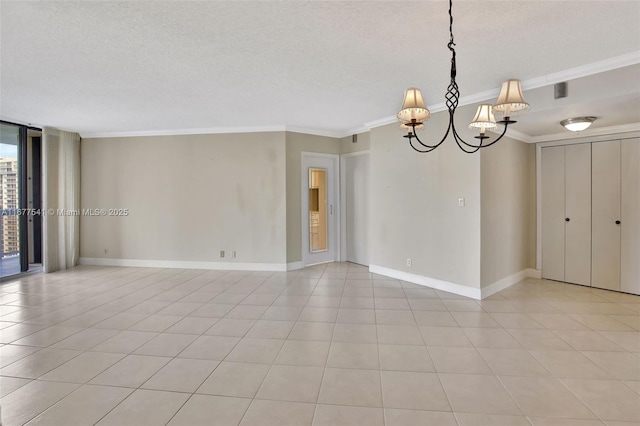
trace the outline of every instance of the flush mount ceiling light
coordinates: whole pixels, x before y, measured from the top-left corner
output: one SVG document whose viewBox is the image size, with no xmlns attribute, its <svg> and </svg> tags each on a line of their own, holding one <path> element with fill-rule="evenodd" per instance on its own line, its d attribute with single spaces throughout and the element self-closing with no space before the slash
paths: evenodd
<svg viewBox="0 0 640 426">
<path fill-rule="evenodd" d="M 591 126 L 591 125 L 596 119 L 596 117 L 590 116 L 586 116 L 582 117 L 578 117 L 566 119 L 561 121 L 560 124 L 568 130 L 574 132 L 579 132 L 584 130 Z"/>
<path fill-rule="evenodd" d="M 495 105 L 485 104 L 479 106 L 475 116 L 469 127 L 479 129 L 479 135 L 474 137 L 480 141 L 476 143 L 468 143 L 459 136 L 454 124 L 454 116 L 459 100 L 459 92 L 456 80 L 456 56 L 453 30 L 452 0 L 449 0 L 449 20 L 450 40 L 447 46 L 452 53 L 450 74 L 451 80 L 445 96 L 447 108 L 449 112 L 449 125 L 442 139 L 434 145 L 430 145 L 421 141 L 417 135 L 416 130 L 424 128 L 424 122 L 429 119 L 430 113 L 418 88 L 410 88 L 406 90 L 401 111 L 397 115 L 401 129 L 406 129 L 408 133 L 404 137 L 409 139 L 409 143 L 414 150 L 422 153 L 431 152 L 440 146 L 451 132 L 455 141 L 462 151 L 466 153 L 472 153 L 496 143 L 504 136 L 509 125 L 517 122 L 510 119 L 510 114 L 527 110 L 530 106 L 524 100 L 519 80 L 507 80 L 502 85 L 500 93 Z M 494 113 L 499 113 L 503 115 L 503 119 L 497 122 L 505 127 L 499 137 L 493 141 L 485 143 L 489 137 L 485 135 L 485 130 L 497 127 Z M 419 145 L 414 145 L 414 139 Z"/>
</svg>

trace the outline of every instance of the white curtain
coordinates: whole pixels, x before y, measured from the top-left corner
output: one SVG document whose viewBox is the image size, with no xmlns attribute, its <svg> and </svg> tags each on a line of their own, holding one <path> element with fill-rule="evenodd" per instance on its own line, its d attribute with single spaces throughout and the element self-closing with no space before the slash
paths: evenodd
<svg viewBox="0 0 640 426">
<path fill-rule="evenodd" d="M 43 222 L 43 264 L 44 272 L 53 272 L 58 270 L 72 268 L 77 264 L 79 256 L 80 170 L 80 136 L 76 133 L 67 132 L 45 127 L 43 131 L 43 148 L 42 152 L 43 176 L 43 207 L 46 212 Z"/>
</svg>

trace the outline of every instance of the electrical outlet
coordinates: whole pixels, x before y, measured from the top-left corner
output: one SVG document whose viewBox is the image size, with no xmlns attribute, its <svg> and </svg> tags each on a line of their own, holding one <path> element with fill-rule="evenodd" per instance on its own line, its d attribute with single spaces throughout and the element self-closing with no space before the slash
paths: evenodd
<svg viewBox="0 0 640 426">
<path fill-rule="evenodd" d="M 220 252 L 220 258 L 224 258 L 225 256 L 225 252 L 226 251 L 222 250 Z"/>
<path fill-rule="evenodd" d="M 464 207 L 465 205 L 465 198 L 458 198 L 458 206 L 460 207 Z"/>
<path fill-rule="evenodd" d="M 409 267 L 413 266 L 412 265 L 412 260 L 411 258 L 407 258 L 406 261 L 406 265 Z"/>
</svg>

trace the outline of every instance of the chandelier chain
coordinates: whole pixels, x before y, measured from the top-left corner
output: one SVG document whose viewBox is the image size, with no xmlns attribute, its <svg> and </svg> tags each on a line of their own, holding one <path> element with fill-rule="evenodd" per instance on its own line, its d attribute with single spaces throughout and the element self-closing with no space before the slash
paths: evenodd
<svg viewBox="0 0 640 426">
<path fill-rule="evenodd" d="M 449 28 L 450 32 L 450 40 L 446 47 L 450 50 L 452 54 L 451 63 L 451 75 L 452 82 L 455 82 L 456 72 L 457 74 L 456 59 L 456 54 L 454 46 L 456 45 L 454 41 L 453 28 L 452 0 L 449 0 L 449 16 L 450 24 Z"/>
<path fill-rule="evenodd" d="M 456 63 L 456 54 L 454 46 L 455 46 L 453 31 L 452 0 L 449 1 L 450 35 L 450 40 L 447 46 L 452 53 L 451 62 L 451 73 L 450 71 L 451 82 L 447 89 L 446 98 L 446 104 L 449 111 L 453 113 L 457 107 L 459 98 L 459 90 L 455 79 L 457 74 Z"/>
<path fill-rule="evenodd" d="M 486 140 L 490 138 L 485 135 L 485 128 L 484 123 L 493 124 L 487 128 L 495 127 L 495 121 L 489 105 L 490 122 L 474 119 L 474 123 L 482 125 L 473 126 L 481 128 L 480 135 L 474 137 L 479 141 L 476 143 L 466 142 L 456 130 L 454 115 L 459 104 L 460 92 L 456 80 L 457 70 L 455 44 L 453 29 L 453 0 L 449 0 L 449 25 L 450 39 L 447 46 L 451 53 L 450 83 L 445 94 L 445 104 L 449 113 L 449 123 L 441 141 L 431 145 L 420 140 L 416 130 L 424 124 L 421 120 L 414 118 L 402 122 L 402 126 L 410 129 L 404 137 L 409 139 L 410 146 L 415 150 L 422 153 L 431 152 L 440 146 L 450 135 L 462 151 L 470 154 L 478 151 L 482 148 L 491 146 L 503 138 L 509 125 L 516 122 L 508 117 L 509 108 L 503 120 L 497 122 L 503 125 L 502 133 L 490 142 Z M 524 103 L 524 100 L 520 99 L 518 104 L 512 101 L 519 108 L 515 111 L 528 108 L 528 104 Z M 428 111 L 421 98 L 422 105 L 420 107 L 421 111 L 426 111 L 428 120 Z M 519 80 L 509 80 L 506 84 L 516 81 L 520 91 Z M 419 89 L 409 89 L 417 92 L 421 96 Z"/>
<path fill-rule="evenodd" d="M 452 0 L 450 0 L 449 3 L 449 12 L 450 24 L 449 28 L 450 32 L 450 41 L 448 44 L 449 49 L 453 51 L 453 46 L 455 46 L 453 31 L 453 23 L 452 4 Z"/>
</svg>

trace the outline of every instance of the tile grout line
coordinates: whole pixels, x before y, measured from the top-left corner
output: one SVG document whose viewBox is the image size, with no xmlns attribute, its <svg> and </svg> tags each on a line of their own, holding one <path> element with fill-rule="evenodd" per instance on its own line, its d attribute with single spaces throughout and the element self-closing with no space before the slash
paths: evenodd
<svg viewBox="0 0 640 426">
<path fill-rule="evenodd" d="M 125 401 L 134 393 L 138 390 L 142 389 L 143 390 L 147 390 L 142 388 L 141 387 L 160 371 L 169 364 L 172 360 L 177 359 L 177 355 L 178 355 L 187 349 L 185 348 L 181 351 L 169 361 L 154 373 L 146 380 L 139 386 L 135 389 L 125 398 L 118 404 L 114 407 L 97 422 L 95 424 L 99 423 L 105 417 L 119 406 Z M 173 414 L 166 424 L 168 424 L 178 413 L 194 395 L 196 395 L 197 390 L 201 387 L 204 383 L 213 373 L 223 361 L 224 360 L 221 360 L 212 371 L 195 390 L 195 391 L 191 393 L 180 407 Z M 236 344 L 230 349 L 229 354 L 241 340 L 241 337 Z M 200 336 L 204 335 L 204 333 L 200 335 Z M 248 407 L 247 405 L 247 411 L 248 409 L 249 405 Z M 184 316 L 182 317 L 186 317 L 188 316 Z M 208 331 L 208 329 L 204 331 Z M 237 303 L 236 306 L 238 305 Z"/>
<path fill-rule="evenodd" d="M 317 413 L 320 402 L 320 396 L 321 396 L 328 363 L 329 357 L 331 353 L 331 348 L 333 344 L 333 339 L 335 335 L 336 328 L 337 322 L 337 317 L 339 314 L 339 307 L 338 309 L 338 313 L 334 322 L 333 323 L 333 329 L 331 338 L 329 341 L 329 347 L 327 352 L 327 356 L 324 363 L 323 371 L 318 390 L 318 395 L 314 409 L 314 413 L 313 413 L 311 421 L 311 426 L 314 423 Z M 342 294 L 344 294 L 344 284 Z M 342 295 L 341 297 L 341 303 L 342 301 Z M 345 282 L 346 284 L 346 277 Z"/>
<path fill-rule="evenodd" d="M 558 331 L 557 330 L 550 326 L 544 326 L 543 324 L 543 328 L 539 330 L 544 330 L 548 332 L 551 332 L 551 335 L 555 336 L 555 337 L 568 344 L 574 354 L 575 353 L 582 353 L 576 349 L 575 345 L 569 344 L 569 343 L 554 331 Z M 550 302 L 544 298 L 542 296 L 539 291 L 530 291 L 527 293 L 534 294 L 535 294 L 535 300 L 532 302 L 540 304 L 545 303 L 549 306 L 557 306 L 557 304 L 554 304 Z M 376 337 L 378 349 L 378 364 L 379 362 L 380 364 L 380 347 L 379 349 L 380 344 L 378 332 L 377 315 L 376 317 L 377 306 L 375 303 L 375 293 L 372 298 L 374 302 L 374 316 L 376 319 L 375 323 L 376 331 Z M 285 344 L 288 341 L 293 329 L 296 326 L 294 325 L 300 323 L 300 320 L 302 313 L 306 307 L 307 307 L 310 302 L 312 296 L 313 298 L 313 293 L 307 297 L 309 297 L 309 298 L 306 305 L 303 308 L 299 314 L 297 318 L 297 320 L 293 321 L 294 324 L 287 336 L 288 337 L 284 339 Z M 532 317 L 532 313 L 537 312 L 537 308 L 534 307 L 536 306 L 532 306 L 532 307 L 525 308 L 527 309 L 523 314 L 530 318 L 532 318 L 535 322 L 535 318 Z M 531 353 L 532 348 L 531 350 L 528 345 L 527 347 L 523 347 L 521 342 L 520 341 L 516 339 L 521 349 L 531 356 L 535 359 L 537 358 Z M 599 331 L 594 328 L 590 326 L 589 329 L 591 332 L 595 333 L 600 336 L 606 340 L 611 340 L 606 337 L 602 335 Z M 37 353 L 43 349 L 57 349 L 55 348 L 50 348 L 57 343 L 52 343 L 52 344 L 46 347 L 37 349 L 34 353 L 27 355 L 27 357 L 36 353 Z M 336 332 L 336 326 L 337 322 L 335 320 L 333 323 L 333 331 L 331 336 L 332 336 L 330 343 L 330 347 Z M 568 310 L 564 309 L 562 311 L 557 314 L 560 315 L 560 314 L 565 316 L 570 317 L 571 313 L 571 311 L 566 311 Z M 633 354 L 637 356 L 639 354 L 635 354 L 632 352 L 623 347 L 621 347 L 621 353 L 629 353 Z M 552 373 L 552 377 L 561 382 L 566 389 L 567 385 L 561 380 L 560 381 L 560 377 L 556 377 L 555 373 Z M 261 285 L 262 285 L 268 280 L 263 280 L 263 283 L 259 286 L 254 289 L 252 293 L 247 293 L 249 294 L 245 295 L 245 300 L 246 298 L 250 294 L 251 294 L 259 289 Z M 415 316 L 415 312 L 414 310 L 410 308 L 414 321 L 415 322 L 417 327 L 419 327 L 417 324 L 417 320 Z M 215 326 L 215 322 L 206 330 L 198 335 L 196 336 L 202 336 L 211 328 Z M 489 364 L 489 370 L 493 372 L 493 376 L 498 378 L 498 377 L 495 370 Z M 468 336 L 466 332 L 465 327 L 458 325 L 458 329 L 462 330 L 464 334 Z M 167 358 L 171 358 L 169 362 L 174 361 L 172 360 L 178 359 L 179 352 L 178 354 Z M 427 349 L 428 353 L 430 353 L 426 344 L 425 337 L 421 334 L 422 340 L 424 344 Z M 518 297 L 512 300 L 518 301 L 523 301 L 522 297 L 518 296 L 518 294 L 513 295 Z M 75 357 L 58 366 L 54 368 L 54 370 L 59 367 L 64 365 L 67 363 L 72 361 Z M 499 324 L 499 327 L 494 329 L 499 329 L 508 332 L 502 325 L 503 324 Z M 93 347 L 88 350 L 80 351 L 81 353 L 76 356 L 79 356 L 84 353 L 90 352 Z M 56 324 L 60 324 L 60 322 L 59 323 L 53 323 L 50 325 L 45 327 L 43 330 L 47 329 L 49 327 L 56 326 Z M 89 309 L 83 313 L 77 315 L 77 316 L 82 315 L 89 312 L 93 309 L 95 309 L 96 308 L 93 308 Z M 182 298 L 187 297 L 192 294 L 198 291 L 199 290 L 194 290 L 187 295 Z M 261 320 L 260 318 L 252 321 L 255 321 L 252 328 L 255 327 L 256 323 Z M 241 282 L 244 278 L 241 278 L 241 279 L 237 281 L 233 284 L 230 286 L 232 286 Z M 183 282 L 183 284 L 186 283 L 190 282 L 192 280 L 196 278 L 191 278 Z M 495 319 L 496 318 L 492 315 L 492 312 L 484 312 L 489 314 L 489 317 L 493 318 Z M 626 386 L 623 387 L 632 391 L 634 390 L 629 388 L 629 387 L 626 383 L 622 383 Z M 196 393 L 194 392 L 193 391 L 187 399 L 187 401 L 191 399 L 191 397 Z M 328 360 L 328 354 L 327 356 L 327 360 L 325 360 L 325 371 L 326 371 Z M 612 381 L 611 379 L 611 381 L 620 383 L 622 381 L 614 378 Z M 343 289 L 341 298 L 345 297 L 344 296 L 344 291 L 346 287 L 342 286 Z M 506 298 L 505 299 L 503 295 L 504 300 L 509 302 L 510 303 L 511 303 L 512 299 Z M 139 349 L 135 349 L 134 351 L 130 353 L 125 355 L 125 356 L 132 355 L 136 355 L 132 353 Z M 474 343 L 473 346 L 476 352 L 479 352 L 477 347 Z M 451 306 L 446 306 L 447 312 L 451 312 L 450 307 Z M 568 389 L 574 396 L 575 397 L 582 402 L 570 389 Z M 379 369 L 380 375 L 382 371 L 382 366 L 379 364 Z M 316 409 L 314 412 L 314 417 L 317 410 L 318 401 L 316 401 Z M 140 389 L 150 378 L 146 381 L 140 386 L 136 389 Z M 146 319 L 155 314 L 148 314 L 145 318 Z M 275 360 L 270 364 L 270 369 L 273 367 Z M 283 347 L 281 347 L 278 353 L 281 353 L 283 349 L 284 345 L 283 343 Z M 504 389 L 504 383 L 499 379 L 501 385 Z M 189 316 L 182 315 L 182 319 L 188 318 Z M 587 404 L 583 402 L 584 405 L 591 411 L 591 410 Z M 469 327 L 467 324 L 467 328 L 477 328 L 477 324 L 476 326 Z M 407 299 L 406 290 L 404 293 L 404 298 Z M 234 306 L 239 306 L 241 302 L 237 302 Z M 273 321 L 290 321 L 288 320 L 283 320 L 280 319 L 276 320 Z M 145 342 L 139 347 L 141 347 L 147 344 L 149 342 Z M 152 341 L 159 337 L 157 336 L 149 340 Z M 318 284 L 316 283 L 314 290 L 318 288 Z M 277 294 L 282 295 L 284 289 Z M 157 333 L 159 334 L 157 335 L 163 334 L 166 330 L 165 328 L 165 331 Z M 324 371 L 321 383 L 322 386 L 322 381 L 324 381 Z M 21 358 L 17 359 L 19 360 L 13 361 L 16 362 L 20 360 L 20 359 L 24 359 L 25 357 Z M 513 338 L 513 335 L 510 333 L 507 334 Z M 528 376 L 520 376 L 520 377 L 531 378 Z M 440 294 L 439 296 L 437 293 L 437 297 L 441 300 Z M 162 370 L 165 367 L 163 367 L 158 370 L 158 372 Z M 150 284 L 146 287 L 150 287 L 154 284 Z M 244 335 L 246 338 L 246 335 L 249 331 L 249 329 Z M 448 396 L 445 391 L 445 397 L 446 395 L 448 401 Z M 120 332 L 127 330 L 116 330 Z M 175 415 L 180 409 L 174 413 L 174 417 Z M 153 377 L 157 372 L 150 376 Z M 163 291 L 172 291 L 167 289 Z M 220 361 L 218 364 L 219 367 L 219 364 L 224 361 Z M 480 357 L 484 358 L 481 353 Z M 217 294 L 219 295 L 225 291 L 221 291 L 223 292 Z M 211 300 L 218 296 L 214 296 Z M 38 378 L 39 379 L 36 380 L 45 381 Z M 29 383 L 33 382 L 33 380 L 32 379 Z M 176 285 L 178 286 L 183 285 L 181 284 Z M 174 286 L 170 288 L 174 288 L 177 286 Z M 597 303 L 603 303 L 599 301 L 598 301 Z M 293 281 L 289 281 L 290 284 Z M 537 287 L 542 287 L 538 285 L 537 285 Z M 451 299 L 452 301 L 457 299 Z M 144 303 L 144 301 L 143 301 L 139 303 Z M 85 328 L 88 329 L 92 327 L 90 327 Z M 189 335 L 193 335 L 190 332 Z M 244 337 L 240 337 L 240 341 L 242 338 Z M 438 374 L 437 370 L 435 374 Z M 449 403 L 451 409 L 451 405 L 449 401 Z M 67 320 L 63 320 L 62 322 L 66 321 Z M 183 333 L 177 333 L 180 334 L 185 334 Z M 71 337 L 70 335 L 66 338 Z M 273 305 L 273 301 L 272 303 L 271 307 Z M 485 327 L 480 327 L 481 329 Z M 276 354 L 276 360 L 277 358 L 278 354 L 277 356 Z M 110 368 L 112 367 L 106 367 L 108 368 L 106 369 Z M 212 371 L 213 372 L 208 375 L 210 375 L 214 372 Z M 43 374 L 48 374 L 48 372 Z M 138 278 L 141 279 L 145 279 L 143 278 Z M 187 303 L 191 303 L 189 302 L 184 302 Z M 276 339 L 279 340 L 283 340 L 281 339 Z M 66 398 L 66 396 L 63 398 L 62 399 Z M 325 287 L 329 287 L 331 286 L 327 286 Z M 231 287 L 227 287 L 227 289 L 229 288 Z M 108 302 L 106 303 L 110 303 L 112 302 Z M 540 307 L 542 308 L 542 304 Z M 458 310 L 454 311 L 458 312 Z M 17 345 L 13 345 L 11 346 L 15 346 Z M 179 392 L 177 393 L 181 393 L 183 392 Z M 27 323 L 24 324 L 28 325 Z M 100 372 L 98 375 L 101 374 Z M 368 281 L 371 282 L 371 280 Z M 144 319 L 143 320 L 140 321 L 144 321 Z M 179 322 L 183 320 L 178 321 Z M 457 319 L 456 322 L 458 322 Z M 529 420 L 528 417 L 527 420 Z M 138 290 L 134 291 L 135 292 Z M 527 302 L 522 302 L 525 303 Z M 607 303 L 609 302 L 604 302 Z M 283 305 L 286 306 L 288 305 Z M 56 311 L 51 311 L 54 312 Z M 544 311 L 539 311 L 542 312 Z M 601 314 L 604 315 L 606 314 Z M 21 324 L 23 323 L 18 323 Z M 36 348 L 38 347 L 33 347 Z M 264 383 L 264 378 L 263 381 Z"/>
<path fill-rule="evenodd" d="M 273 367 L 274 363 L 284 347 L 284 342 L 283 344 L 271 363 L 267 372 L 261 381 L 260 385 L 256 389 L 252 396 L 251 401 L 248 405 L 247 408 L 238 422 L 238 425 L 240 425 L 251 407 L 256 399 L 256 397 L 260 389 L 263 385 L 270 372 Z M 277 295 L 281 295 L 285 291 L 284 289 Z M 298 316 L 299 317 L 302 313 L 302 309 Z M 316 288 L 317 284 L 313 287 Z M 296 276 L 299 276 L 299 272 Z M 269 305 L 273 307 L 273 304 Z M 248 329 L 247 333 L 250 331 Z"/>
</svg>

